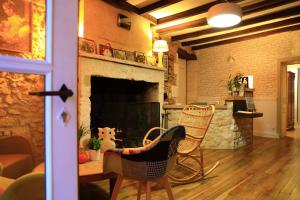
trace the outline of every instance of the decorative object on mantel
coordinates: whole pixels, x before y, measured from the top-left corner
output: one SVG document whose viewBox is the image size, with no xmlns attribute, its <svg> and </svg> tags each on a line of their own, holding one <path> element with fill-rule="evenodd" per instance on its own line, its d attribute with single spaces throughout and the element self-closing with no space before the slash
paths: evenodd
<svg viewBox="0 0 300 200">
<path fill-rule="evenodd" d="M 131 18 L 122 14 L 119 14 L 118 17 L 118 26 L 125 29 L 130 30 L 131 28 Z"/>
<path fill-rule="evenodd" d="M 126 52 L 122 50 L 117 49 L 113 49 L 113 57 L 116 58 L 124 60 L 126 60 Z"/>
<path fill-rule="evenodd" d="M 108 150 L 112 150 L 115 149 L 116 146 L 115 141 L 115 128 L 103 127 L 105 128 L 98 128 L 98 136 L 99 136 L 98 140 L 102 141 L 101 148 L 101 152 L 104 152 Z"/>
<path fill-rule="evenodd" d="M 95 41 L 90 39 L 84 38 L 79 37 L 79 48 L 78 48 L 80 52 L 84 52 L 92 54 L 96 54 L 97 53 L 96 49 L 96 45 Z"/>
<path fill-rule="evenodd" d="M 149 65 L 156 66 L 157 63 L 155 62 L 157 61 L 156 58 L 157 57 L 151 56 L 147 56 L 146 61 L 147 64 Z"/>
<path fill-rule="evenodd" d="M 133 52 L 127 51 L 125 52 L 126 56 L 126 60 L 131 61 L 135 61 L 135 53 Z"/>
<path fill-rule="evenodd" d="M 100 151 L 102 140 L 94 136 L 92 137 L 91 137 L 89 141 L 88 146 L 90 150 L 89 149 L 90 160 L 99 160 L 100 158 Z"/>
<path fill-rule="evenodd" d="M 145 63 L 145 58 L 144 53 L 140 52 L 135 52 L 135 61 L 139 63 Z"/>
<path fill-rule="evenodd" d="M 112 57 L 113 53 L 112 54 L 112 49 L 110 43 L 106 43 L 105 45 L 99 44 L 99 54 L 102 55 Z"/>
<path fill-rule="evenodd" d="M 233 79 L 231 78 L 231 74 L 230 74 L 227 82 L 227 86 L 226 84 L 228 91 L 228 95 L 231 96 L 234 94 L 232 93 L 233 91 L 232 92 L 233 86 Z"/>
<path fill-rule="evenodd" d="M 153 47 L 153 51 L 156 52 L 158 52 L 158 65 L 156 66 L 161 67 L 163 67 L 162 58 L 163 60 L 163 52 L 165 52 L 169 51 L 169 50 L 168 46 L 167 41 L 163 40 L 157 40 L 155 41 L 154 42 Z"/>
</svg>

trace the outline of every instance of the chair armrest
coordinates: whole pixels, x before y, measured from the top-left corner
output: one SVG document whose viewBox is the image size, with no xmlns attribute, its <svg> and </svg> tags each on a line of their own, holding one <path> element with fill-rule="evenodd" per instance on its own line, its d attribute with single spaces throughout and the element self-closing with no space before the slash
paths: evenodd
<svg viewBox="0 0 300 200">
<path fill-rule="evenodd" d="M 165 131 L 166 129 L 159 127 L 153 127 L 155 128 L 151 128 L 145 135 L 143 139 L 143 146 L 145 146 L 150 143 L 152 142 L 146 138 L 148 138 L 148 137 L 153 131 L 158 130 Z"/>
<path fill-rule="evenodd" d="M 4 137 L 0 137 L 0 154 L 10 154 L 17 153 L 32 154 L 32 152 L 30 144 L 24 137 L 20 136 L 2 136 Z"/>
<path fill-rule="evenodd" d="M 193 139 L 200 140 L 204 139 L 204 136 L 198 136 L 200 137 L 189 135 L 190 134 L 186 134 L 186 137 L 188 137 Z"/>
</svg>

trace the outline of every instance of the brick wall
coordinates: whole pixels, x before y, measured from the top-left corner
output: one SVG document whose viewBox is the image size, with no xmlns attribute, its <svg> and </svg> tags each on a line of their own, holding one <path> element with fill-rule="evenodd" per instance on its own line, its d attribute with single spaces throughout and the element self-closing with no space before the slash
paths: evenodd
<svg viewBox="0 0 300 200">
<path fill-rule="evenodd" d="M 41 75 L 26 74 L 21 74 L 5 72 L 0 72 L 0 130 L 2 134 L 7 135 L 19 135 L 25 137 L 30 143 L 33 151 L 34 157 L 36 163 L 43 161 L 44 157 L 44 98 L 38 97 L 28 95 L 28 91 L 39 91 L 44 90 L 44 77 Z"/>
<path fill-rule="evenodd" d="M 254 100 L 259 111 L 264 112 L 264 117 L 255 120 L 255 124 L 254 131 L 263 133 L 277 135 L 277 110 L 278 92 L 279 70 L 279 61 L 283 59 L 296 56 L 300 56 L 300 31 L 293 31 L 250 40 L 200 50 L 196 51 L 198 61 L 188 61 L 188 83 L 187 88 L 188 98 L 188 102 L 199 101 L 199 99 L 226 97 L 227 93 L 226 82 L 230 74 L 234 74 L 240 72 L 246 75 L 253 75 L 254 79 Z M 229 61 L 230 56 L 234 59 Z"/>
</svg>

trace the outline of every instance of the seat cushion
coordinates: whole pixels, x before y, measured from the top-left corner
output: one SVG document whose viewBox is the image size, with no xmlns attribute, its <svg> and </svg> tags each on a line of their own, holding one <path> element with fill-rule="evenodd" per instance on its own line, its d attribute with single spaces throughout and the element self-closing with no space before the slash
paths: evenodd
<svg viewBox="0 0 300 200">
<path fill-rule="evenodd" d="M 33 167 L 33 159 L 31 155 L 27 154 L 0 154 L 0 164 L 1 162 L 3 168 L 2 171 L 2 176 L 9 178 L 13 178 L 15 179 L 21 176 L 30 172 L 32 172 L 31 171 Z"/>
<path fill-rule="evenodd" d="M 10 179 L 5 177 L 0 176 L 0 197 L 1 195 L 6 189 L 9 185 L 15 181 L 14 179 Z"/>
</svg>

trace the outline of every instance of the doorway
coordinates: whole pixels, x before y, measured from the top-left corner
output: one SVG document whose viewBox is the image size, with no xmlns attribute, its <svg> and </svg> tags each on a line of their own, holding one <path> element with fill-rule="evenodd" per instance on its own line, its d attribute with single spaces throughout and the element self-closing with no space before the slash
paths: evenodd
<svg viewBox="0 0 300 200">
<path fill-rule="evenodd" d="M 292 119 L 290 120 L 293 124 L 294 123 L 293 127 L 297 126 L 298 122 L 298 98 L 299 93 L 298 90 L 300 86 L 298 88 L 298 70 L 292 68 L 296 68 L 296 66 L 300 65 L 300 57 L 291 57 L 293 58 L 284 59 L 279 62 L 279 80 L 278 84 L 279 92 L 278 97 L 279 95 L 278 106 L 278 111 L 277 115 L 278 127 L 279 136 L 282 137 L 286 136 L 286 133 L 288 125 L 288 113 Z M 291 91 L 294 95 L 293 94 L 290 98 L 290 103 L 293 98 L 294 103 L 292 104 L 294 105 L 289 105 L 288 94 L 288 69 L 294 69 L 292 71 L 291 73 L 295 74 L 295 79 L 294 83 L 297 83 L 297 85 L 291 84 L 293 88 Z M 296 73 L 294 72 L 297 72 L 297 79 L 296 77 Z M 297 91 L 295 91 L 295 88 L 297 88 Z M 297 120 L 297 123 L 295 123 L 295 120 Z M 297 100 L 294 99 L 297 98 Z"/>
</svg>

